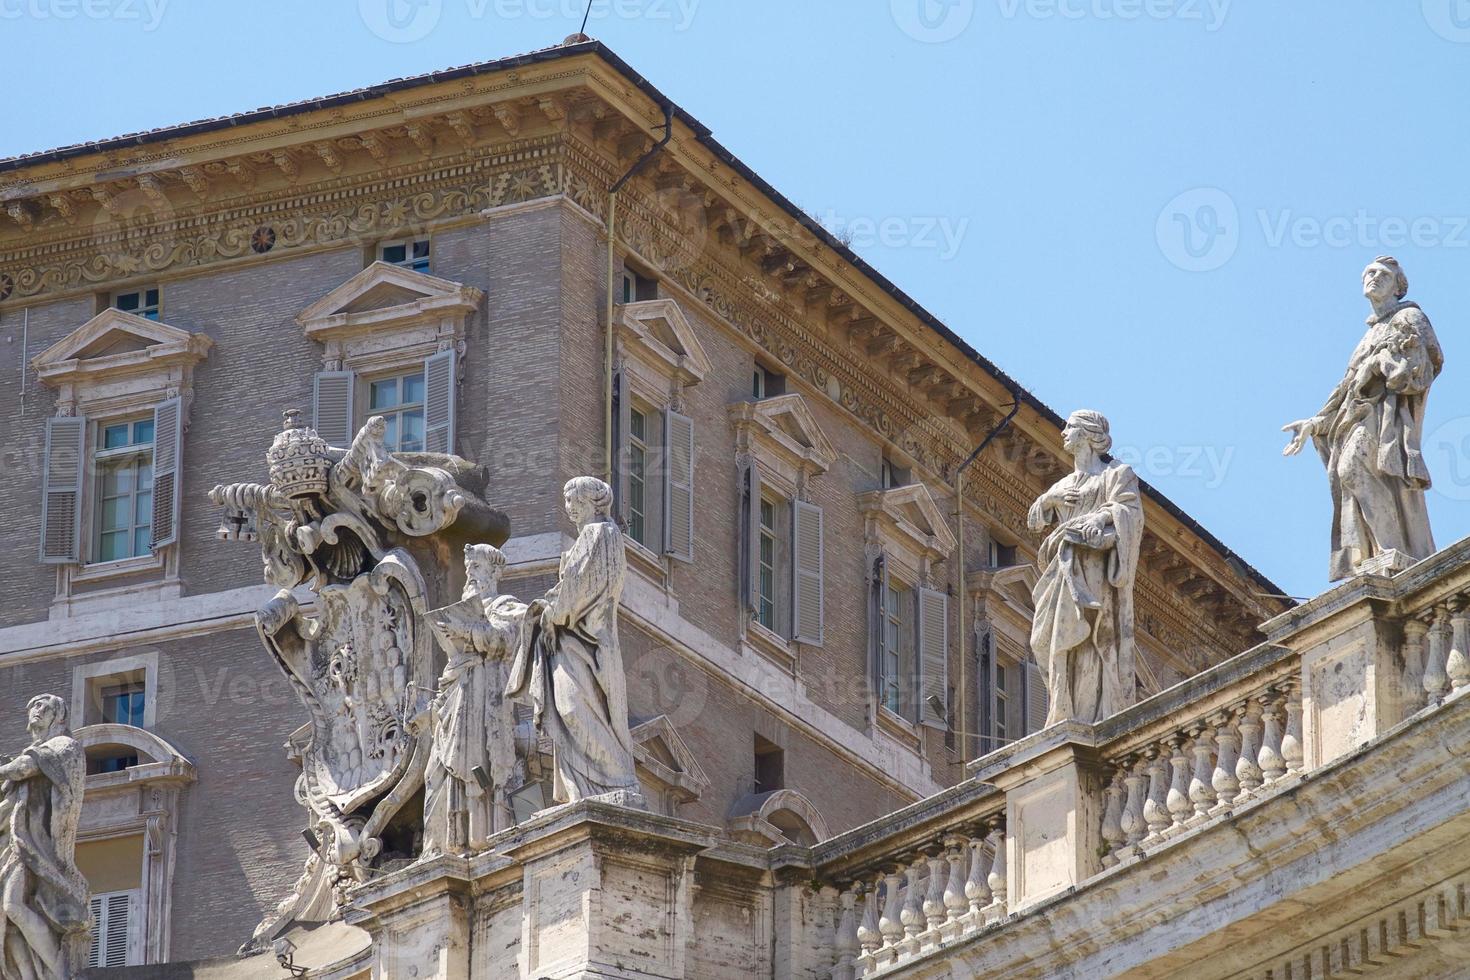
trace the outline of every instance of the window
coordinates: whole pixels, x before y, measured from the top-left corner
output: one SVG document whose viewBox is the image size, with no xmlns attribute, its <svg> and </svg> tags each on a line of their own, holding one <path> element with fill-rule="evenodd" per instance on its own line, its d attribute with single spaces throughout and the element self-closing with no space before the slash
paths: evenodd
<svg viewBox="0 0 1470 980">
<path fill-rule="evenodd" d="M 1019 651 L 1007 640 L 1006 649 L 998 650 L 993 631 L 987 631 L 981 639 L 980 660 L 982 754 L 993 751 L 1042 729 L 1046 714 L 1046 697 L 1039 670 L 1029 660 L 1023 663 L 1016 655 Z"/>
<path fill-rule="evenodd" d="M 157 286 L 149 288 L 114 294 L 111 304 L 113 308 L 157 322 L 160 318 L 160 290 Z"/>
<path fill-rule="evenodd" d="M 988 544 L 988 563 L 990 568 L 1006 568 L 1016 565 L 1017 559 L 1016 546 L 1003 544 L 991 538 Z"/>
<path fill-rule="evenodd" d="M 625 266 L 621 275 L 620 300 L 623 304 L 654 300 L 658 299 L 658 287 L 657 280 L 652 277 L 644 275 L 635 270 Z"/>
<path fill-rule="evenodd" d="M 637 542 L 646 547 L 650 547 L 648 503 L 649 415 L 636 405 L 630 411 L 627 474 L 628 496 L 628 534 Z"/>
<path fill-rule="evenodd" d="M 775 397 L 785 394 L 785 376 L 777 372 L 772 371 L 757 363 L 753 369 L 752 384 L 752 396 L 758 400 Z"/>
<path fill-rule="evenodd" d="M 138 727 L 144 727 L 145 688 L 142 682 L 132 682 L 124 684 L 105 687 L 100 691 L 102 721 L 105 723 L 123 724 Z"/>
<path fill-rule="evenodd" d="M 430 272 L 430 241 L 426 238 L 383 243 L 379 248 L 379 259 L 385 263 L 404 267 L 426 274 Z"/>
<path fill-rule="evenodd" d="M 910 482 L 910 471 L 906 468 L 901 466 L 886 456 L 882 459 L 882 489 L 887 490 L 907 486 Z"/>
<path fill-rule="evenodd" d="M 758 794 L 773 792 L 784 788 L 784 749 L 756 733 L 754 737 L 754 776 L 753 793 Z"/>
<path fill-rule="evenodd" d="M 910 613 L 913 607 L 913 595 L 911 589 L 890 581 L 884 588 L 882 643 L 883 689 L 883 702 L 890 711 L 904 717 L 909 716 L 912 685 Z"/>
<path fill-rule="evenodd" d="M 153 502 L 154 418 L 97 425 L 97 443 L 93 455 L 96 476 L 93 547 L 91 561 L 97 563 L 121 560 L 150 554 L 152 542 Z"/>
<path fill-rule="evenodd" d="M 424 422 L 425 373 L 421 370 L 368 381 L 368 416 L 381 415 L 386 419 L 385 444 L 390 452 L 424 452 Z"/>
<path fill-rule="evenodd" d="M 94 895 L 90 898 L 90 906 L 95 925 L 92 934 L 87 966 L 94 968 L 119 967 L 130 964 L 130 915 L 134 891 L 124 891 Z"/>
<path fill-rule="evenodd" d="M 761 625 L 774 632 L 778 630 L 777 611 L 777 504 L 769 495 L 763 495 L 759 504 L 758 595 L 757 619 Z"/>
</svg>

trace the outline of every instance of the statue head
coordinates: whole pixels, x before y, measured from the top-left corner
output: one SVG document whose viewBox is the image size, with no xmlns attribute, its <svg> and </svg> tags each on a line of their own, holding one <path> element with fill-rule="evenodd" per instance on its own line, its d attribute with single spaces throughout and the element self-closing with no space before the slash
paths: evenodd
<svg viewBox="0 0 1470 980">
<path fill-rule="evenodd" d="M 487 598 L 497 595 L 499 591 L 499 582 L 507 566 L 507 559 L 503 552 L 494 546 L 483 544 L 471 544 L 464 547 L 464 558 L 467 581 L 480 596 Z"/>
<path fill-rule="evenodd" d="M 1408 290 L 1408 280 L 1397 259 L 1391 256 L 1379 256 L 1363 272 L 1363 282 L 1364 294 L 1370 301 L 1384 303 L 1392 299 L 1401 301 L 1406 297 Z"/>
<path fill-rule="evenodd" d="M 564 500 L 567 514 L 579 528 L 586 524 L 595 520 L 606 520 L 611 514 L 613 503 L 613 493 L 608 484 L 594 477 L 578 477 L 569 481 L 564 487 Z"/>
<path fill-rule="evenodd" d="M 1079 410 L 1071 414 L 1062 432 L 1064 447 L 1074 454 L 1085 446 L 1100 454 L 1109 452 L 1112 446 L 1109 421 L 1100 413 L 1089 410 Z"/>
<path fill-rule="evenodd" d="M 68 712 L 65 702 L 58 696 L 53 694 L 40 694 L 29 700 L 27 708 L 27 728 L 33 738 L 40 740 L 50 737 L 59 730 L 65 730 Z"/>
</svg>

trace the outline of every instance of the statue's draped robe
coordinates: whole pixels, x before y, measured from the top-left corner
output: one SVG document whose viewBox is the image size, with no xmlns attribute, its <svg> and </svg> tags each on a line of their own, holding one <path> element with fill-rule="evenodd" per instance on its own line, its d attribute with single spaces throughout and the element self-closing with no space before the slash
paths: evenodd
<svg viewBox="0 0 1470 980">
<path fill-rule="evenodd" d="M 508 795 L 519 786 L 515 755 L 513 710 L 505 696 L 509 660 L 515 649 L 527 606 L 506 595 L 487 599 L 471 594 L 458 604 L 429 613 L 430 623 L 448 656 L 433 708 L 433 745 L 426 772 L 425 801 L 425 854 L 436 854 L 483 850 L 490 835 L 514 825 Z M 473 774 L 478 766 L 491 780 L 490 789 L 483 788 Z"/>
<path fill-rule="evenodd" d="M 1415 303 L 1402 303 L 1385 318 L 1369 318 L 1369 330 L 1355 350 L 1344 377 L 1316 417 L 1319 423 L 1314 440 L 1328 472 L 1334 507 L 1330 577 L 1335 581 L 1352 576 L 1358 563 L 1392 549 L 1419 560 L 1435 553 L 1425 499 L 1431 480 L 1420 448 L 1428 389 L 1443 368 L 1443 354 L 1429 319 Z M 1394 338 L 1402 338 L 1403 350 L 1395 350 Z"/>
<path fill-rule="evenodd" d="M 38 771 L 29 778 L 4 784 L 0 808 L 0 894 L 8 895 L 17 887 L 23 890 L 25 906 L 41 918 L 65 955 L 70 938 L 89 929 L 88 885 L 75 864 L 75 847 L 86 768 L 84 749 L 71 735 L 59 735 L 23 750 L 34 762 Z M 4 928 L 0 958 L 0 975 L 8 980 L 30 976 L 51 977 L 54 972 L 9 917 L 0 920 Z"/>
<path fill-rule="evenodd" d="M 1098 474 L 1068 474 L 1037 502 L 1034 509 L 1049 524 L 1058 525 L 1044 541 L 1037 559 L 1042 572 L 1033 592 L 1035 611 L 1030 644 L 1047 685 L 1050 703 L 1046 725 L 1071 720 L 1094 723 L 1132 704 L 1135 692 L 1134 667 L 1135 654 L 1133 589 L 1143 531 L 1143 513 L 1137 476 L 1128 466 L 1113 461 Z M 1100 549 L 1087 546 L 1074 527 L 1090 515 L 1105 516 L 1107 529 Z M 1078 503 L 1068 506 L 1061 495 L 1071 488 L 1079 493 Z"/>
<path fill-rule="evenodd" d="M 553 800 L 571 802 L 618 791 L 638 791 L 627 713 L 626 684 L 617 631 L 617 608 L 627 565 L 621 533 L 615 524 L 604 521 L 587 524 L 561 562 L 560 580 L 544 599 L 536 600 L 527 612 L 507 694 L 532 705 L 535 724 L 552 739 L 554 759 Z"/>
</svg>

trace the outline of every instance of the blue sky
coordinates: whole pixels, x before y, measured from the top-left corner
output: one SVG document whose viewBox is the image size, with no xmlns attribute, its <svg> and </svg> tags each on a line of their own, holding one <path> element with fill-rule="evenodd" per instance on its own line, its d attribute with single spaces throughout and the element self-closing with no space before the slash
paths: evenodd
<svg viewBox="0 0 1470 980">
<path fill-rule="evenodd" d="M 1310 596 L 1325 586 L 1330 509 L 1324 473 L 1314 454 L 1283 460 L 1281 424 L 1313 414 L 1341 374 L 1367 316 L 1358 274 L 1377 253 L 1396 253 L 1438 331 L 1449 361 L 1430 398 L 1425 450 L 1438 484 L 1429 505 L 1441 546 L 1470 534 L 1470 355 L 1460 341 L 1470 320 L 1470 181 L 1465 180 L 1470 81 L 1470 0 L 848 0 L 594 0 L 588 32 L 605 41 L 789 197 L 840 231 L 878 268 L 1060 412 L 1087 406 L 1109 414 L 1120 450 L 1151 481 L 1290 593 Z M 252 0 L 250 4 L 175 0 L 0 0 L 0 33 L 12 82 L 21 86 L 0 127 L 0 157 L 284 102 L 550 45 L 577 28 L 583 0 Z"/>
</svg>

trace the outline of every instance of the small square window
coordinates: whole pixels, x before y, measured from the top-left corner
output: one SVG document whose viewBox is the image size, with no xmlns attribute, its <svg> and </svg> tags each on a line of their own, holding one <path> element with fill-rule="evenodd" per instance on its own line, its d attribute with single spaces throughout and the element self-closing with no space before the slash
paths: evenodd
<svg viewBox="0 0 1470 980">
<path fill-rule="evenodd" d="M 1013 566 L 1017 563 L 1016 548 L 1012 545 L 1006 545 L 992 539 L 989 543 L 988 550 L 989 565 L 993 568 L 1007 568 Z"/>
<path fill-rule="evenodd" d="M 786 379 L 784 375 L 757 364 L 753 370 L 752 391 L 753 397 L 758 400 L 775 397 L 785 394 L 786 390 Z"/>
<path fill-rule="evenodd" d="M 657 280 L 649 276 L 644 275 L 631 268 L 625 266 L 621 274 L 620 301 L 626 303 L 654 300 L 658 298 L 658 287 Z"/>
<path fill-rule="evenodd" d="M 156 287 L 119 293 L 113 295 L 112 306 L 120 311 L 132 313 L 150 320 L 157 321 L 160 317 L 160 289 Z"/>
<path fill-rule="evenodd" d="M 755 794 L 762 794 L 785 788 L 784 777 L 784 750 L 774 743 L 757 734 L 754 738 L 754 781 L 753 790 Z"/>
<path fill-rule="evenodd" d="M 906 486 L 911 482 L 911 475 L 909 469 L 899 464 L 886 456 L 882 459 L 882 488 L 886 490 Z"/>
<path fill-rule="evenodd" d="M 144 685 L 139 682 L 105 687 L 100 690 L 101 714 L 103 722 L 141 727 L 144 723 L 145 695 Z"/>
<path fill-rule="evenodd" d="M 422 238 L 381 244 L 379 248 L 379 259 L 384 262 L 409 268 L 415 271 L 426 273 L 430 272 L 430 259 L 431 251 L 429 238 Z"/>
</svg>

